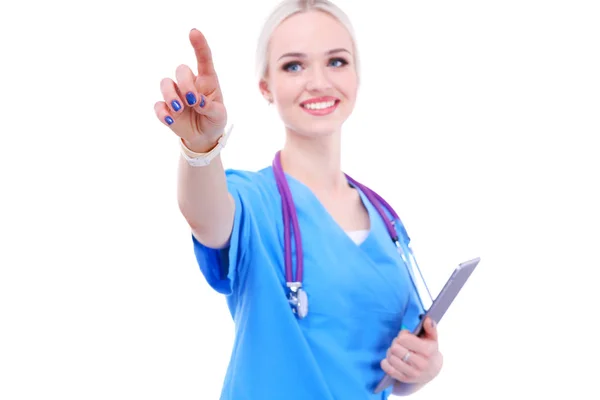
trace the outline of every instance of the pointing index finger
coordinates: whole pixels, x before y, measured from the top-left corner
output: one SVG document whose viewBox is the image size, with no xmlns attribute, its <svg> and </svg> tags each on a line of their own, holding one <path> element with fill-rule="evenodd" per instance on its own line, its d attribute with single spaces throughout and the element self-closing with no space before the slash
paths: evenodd
<svg viewBox="0 0 600 400">
<path fill-rule="evenodd" d="M 192 45 L 194 49 L 197 61 L 198 76 L 213 76 L 217 74 L 214 68 L 212 56 L 210 48 L 204 35 L 198 30 L 194 28 L 190 32 L 189 38 Z"/>
</svg>

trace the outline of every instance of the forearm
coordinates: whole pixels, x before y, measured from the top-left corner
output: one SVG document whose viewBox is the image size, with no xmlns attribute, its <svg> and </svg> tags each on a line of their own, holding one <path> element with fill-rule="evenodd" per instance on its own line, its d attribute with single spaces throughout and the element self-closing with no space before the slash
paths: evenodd
<svg viewBox="0 0 600 400">
<path fill-rule="evenodd" d="M 208 166 L 200 167 L 191 167 L 181 155 L 179 163 L 178 178 L 178 201 L 180 210 L 191 228 L 194 235 L 200 242 L 209 247 L 217 248 L 222 247 L 228 242 L 233 224 L 234 212 L 234 202 L 228 191 L 225 173 L 220 156 L 215 157 Z"/>
</svg>

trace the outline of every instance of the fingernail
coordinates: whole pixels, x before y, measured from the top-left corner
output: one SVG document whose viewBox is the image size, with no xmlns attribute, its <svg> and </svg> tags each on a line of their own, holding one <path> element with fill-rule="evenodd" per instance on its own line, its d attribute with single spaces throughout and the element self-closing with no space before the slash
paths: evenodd
<svg viewBox="0 0 600 400">
<path fill-rule="evenodd" d="M 186 99 L 188 103 L 190 106 L 195 104 L 196 102 L 196 97 L 193 92 L 188 92 L 186 95 Z"/>
<path fill-rule="evenodd" d="M 432 319 L 430 322 L 432 328 L 435 328 L 435 321 Z"/>
<path fill-rule="evenodd" d="M 199 105 L 202 109 L 205 105 L 205 99 L 204 95 L 201 95 L 201 100 Z"/>
<path fill-rule="evenodd" d="M 171 104 L 174 110 L 177 112 L 181 109 L 181 105 L 180 104 L 177 100 L 173 100 Z"/>
<path fill-rule="evenodd" d="M 170 125 L 174 122 L 172 118 L 170 116 L 166 116 L 168 117 L 165 117 L 165 120 L 168 125 Z"/>
</svg>

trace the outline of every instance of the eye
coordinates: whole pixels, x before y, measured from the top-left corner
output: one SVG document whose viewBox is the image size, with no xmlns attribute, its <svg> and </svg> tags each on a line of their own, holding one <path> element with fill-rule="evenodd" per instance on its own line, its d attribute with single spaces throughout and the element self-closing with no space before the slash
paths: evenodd
<svg viewBox="0 0 600 400">
<path fill-rule="evenodd" d="M 288 62 L 290 63 L 286 63 L 282 68 L 284 71 L 291 72 L 299 72 L 301 68 L 301 66 L 299 62 Z"/>
<path fill-rule="evenodd" d="M 330 60 L 330 66 L 338 67 L 344 67 L 342 66 L 348 65 L 348 61 L 342 58 L 335 58 Z"/>
</svg>

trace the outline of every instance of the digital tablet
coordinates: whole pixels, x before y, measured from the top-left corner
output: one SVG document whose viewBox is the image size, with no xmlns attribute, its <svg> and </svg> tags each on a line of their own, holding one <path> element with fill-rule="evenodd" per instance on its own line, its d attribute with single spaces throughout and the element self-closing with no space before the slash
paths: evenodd
<svg viewBox="0 0 600 400">
<path fill-rule="evenodd" d="M 424 333 L 423 324 L 427 316 L 430 317 L 436 324 L 438 324 L 470 276 L 477 265 L 479 264 L 480 257 L 461 263 L 453 272 L 427 312 L 423 315 L 419 324 L 413 332 L 416 336 L 422 336 Z M 395 379 L 386 374 L 376 387 L 374 392 L 379 393 L 394 383 Z"/>
</svg>

